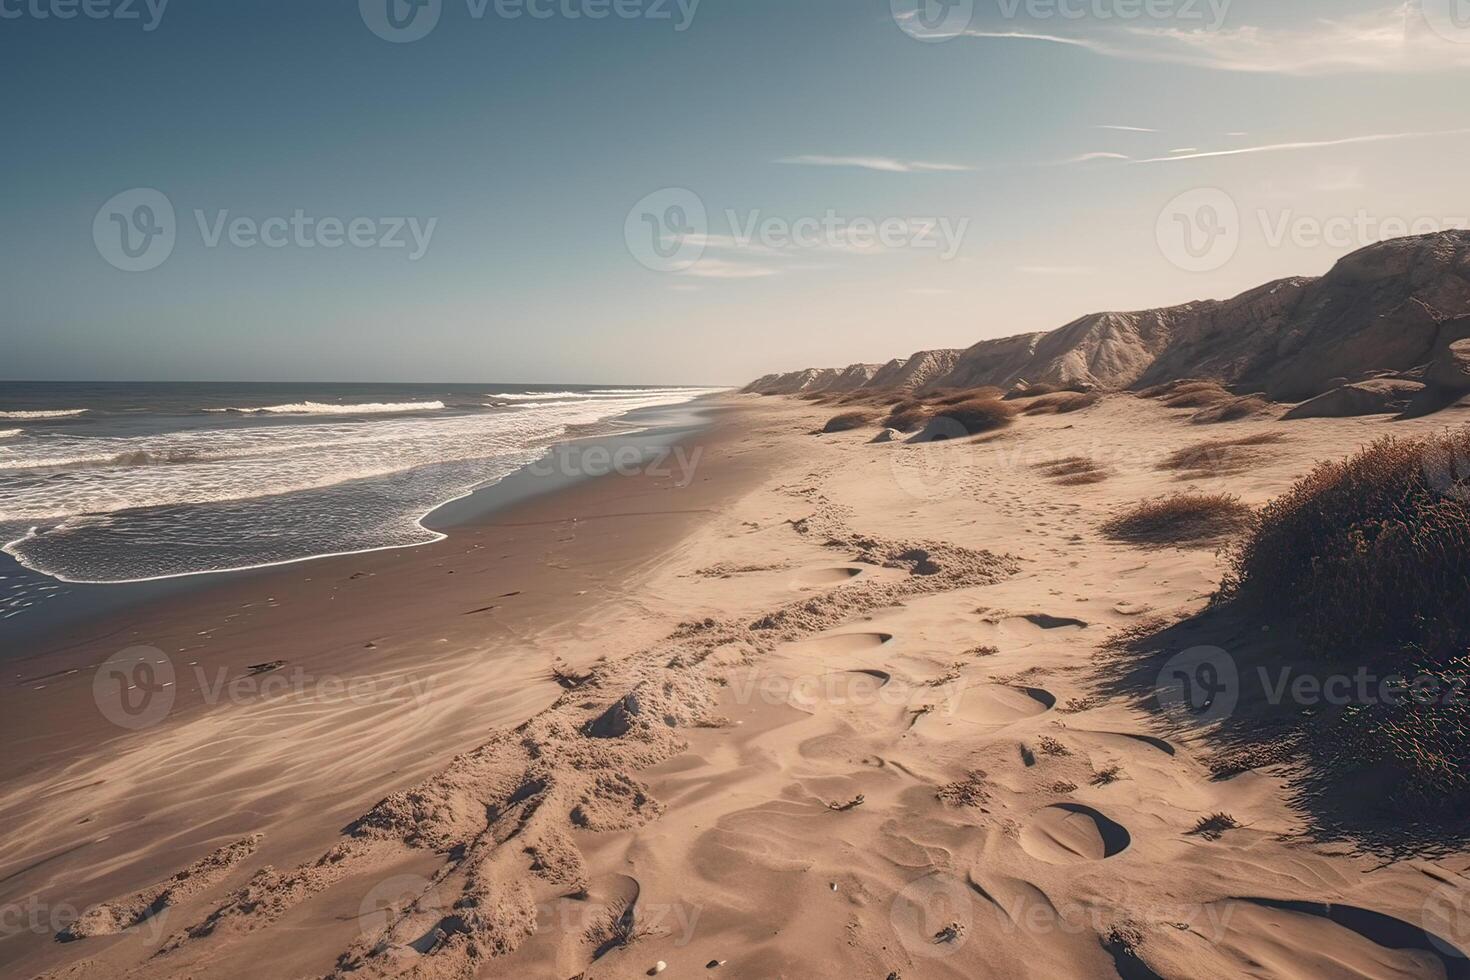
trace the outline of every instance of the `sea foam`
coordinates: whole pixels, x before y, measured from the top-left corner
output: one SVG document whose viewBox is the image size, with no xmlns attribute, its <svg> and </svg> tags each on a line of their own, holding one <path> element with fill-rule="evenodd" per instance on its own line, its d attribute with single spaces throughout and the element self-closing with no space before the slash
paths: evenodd
<svg viewBox="0 0 1470 980">
<path fill-rule="evenodd" d="M 273 406 L 208 408 L 204 411 L 214 413 L 257 414 L 329 415 L 386 414 L 433 411 L 443 410 L 446 406 L 442 401 L 390 403 L 338 404 L 311 402 L 307 401 Z"/>
<path fill-rule="evenodd" d="M 55 410 L 15 411 L 0 411 L 0 418 L 22 420 L 39 420 L 65 418 L 78 416 L 87 413 L 88 409 Z"/>
</svg>

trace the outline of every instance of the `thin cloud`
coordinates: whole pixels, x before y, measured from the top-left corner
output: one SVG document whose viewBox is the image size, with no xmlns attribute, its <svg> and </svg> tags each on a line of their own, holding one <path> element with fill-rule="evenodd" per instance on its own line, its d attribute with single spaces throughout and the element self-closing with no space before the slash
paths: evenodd
<svg viewBox="0 0 1470 980">
<path fill-rule="evenodd" d="M 970 38 L 1056 44 L 1085 49 L 1101 56 L 1136 61 L 1178 64 L 1221 71 L 1307 76 L 1349 73 L 1423 73 L 1470 67 L 1470 45 L 1457 43 L 1432 31 L 1417 3 L 1408 0 L 1354 16 L 1316 19 L 1303 26 L 1291 28 L 1247 26 L 1237 28 L 1125 27 L 1082 37 L 1014 31 L 967 30 L 960 33 Z"/>
<path fill-rule="evenodd" d="M 1423 139 L 1448 136 L 1470 135 L 1470 128 L 1448 130 L 1364 135 L 1329 140 L 1288 142 L 1197 153 L 1139 159 L 1134 163 L 1145 164 L 1171 162 L 1325 148 L 1350 145 Z"/>
<path fill-rule="evenodd" d="M 1120 125 L 1098 125 L 1091 128 L 1101 130 L 1137 133 L 1159 133 L 1157 129 L 1141 127 Z"/>
<path fill-rule="evenodd" d="M 777 163 L 793 165 L 857 168 L 883 172 L 904 173 L 965 172 L 973 169 L 968 166 L 950 163 L 904 160 L 886 157 L 811 155 L 801 155 L 779 159 Z"/>
<path fill-rule="evenodd" d="M 1057 161 L 1052 165 L 1076 164 L 1101 160 L 1131 161 L 1135 159 L 1125 154 L 1105 151 L 1096 151 L 1084 153 L 1061 161 Z"/>
<path fill-rule="evenodd" d="M 778 275 L 779 271 L 773 268 L 709 257 L 703 257 L 687 269 L 682 274 L 701 278 L 734 280 L 762 278 Z"/>
</svg>

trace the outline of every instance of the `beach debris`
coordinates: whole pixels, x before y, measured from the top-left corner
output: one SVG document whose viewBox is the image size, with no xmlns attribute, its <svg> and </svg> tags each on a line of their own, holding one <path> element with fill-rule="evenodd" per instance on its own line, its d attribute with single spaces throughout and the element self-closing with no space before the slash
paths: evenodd
<svg viewBox="0 0 1470 980">
<path fill-rule="evenodd" d="M 861 806 L 865 803 L 865 795 L 859 794 L 852 799 L 844 803 L 832 802 L 827 804 L 828 808 L 835 812 L 845 812 L 853 810 Z"/>
<path fill-rule="evenodd" d="M 725 965 L 726 961 L 717 959 L 709 961 L 706 965 L 706 969 L 716 969 Z"/>
<path fill-rule="evenodd" d="M 934 935 L 934 943 L 941 944 L 951 943 L 962 937 L 964 933 L 964 926 L 956 922 L 952 922 Z"/>
<path fill-rule="evenodd" d="M 559 661 L 554 661 L 550 668 L 551 677 L 561 688 L 568 690 L 574 690 L 588 683 L 594 676 L 591 672 L 575 672 L 567 668 Z"/>
<path fill-rule="evenodd" d="M 664 961 L 659 961 L 648 971 L 648 975 L 653 976 L 657 975 L 663 972 L 667 969 L 667 963 Z"/>
<path fill-rule="evenodd" d="M 273 671 L 278 669 L 286 665 L 287 661 L 281 660 L 247 666 L 246 670 L 249 675 L 256 675 Z"/>
<path fill-rule="evenodd" d="M 1240 825 L 1237 820 L 1228 814 L 1221 812 L 1217 812 L 1201 819 L 1189 833 L 1211 841 L 1218 840 L 1222 837 L 1225 831 L 1239 828 Z"/>
</svg>

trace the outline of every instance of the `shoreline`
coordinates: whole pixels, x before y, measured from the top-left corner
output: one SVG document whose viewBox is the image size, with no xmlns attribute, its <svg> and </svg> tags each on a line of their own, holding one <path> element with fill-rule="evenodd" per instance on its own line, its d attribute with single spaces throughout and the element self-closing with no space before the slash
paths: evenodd
<svg viewBox="0 0 1470 980">
<path fill-rule="evenodd" d="M 38 609 L 4 623 L 0 641 L 0 665 L 15 657 L 6 650 L 21 641 L 46 646 L 47 634 L 65 631 L 60 625 L 120 613 L 137 605 L 172 598 L 179 600 L 198 590 L 272 570 L 319 561 L 424 547 L 442 542 L 454 528 L 525 501 L 541 493 L 551 493 L 581 480 L 616 474 L 543 472 L 545 462 L 568 447 L 588 449 L 606 445 L 627 445 L 655 449 L 707 427 L 712 396 L 702 396 L 684 404 L 636 410 L 591 426 L 611 430 L 580 437 L 570 432 L 547 447 L 539 458 L 498 479 L 434 506 L 418 518 L 418 524 L 436 538 L 418 543 L 330 553 L 249 566 L 107 582 L 75 581 L 32 569 L 7 551 L 0 548 L 0 573 L 31 576 L 43 583 L 57 583 L 69 587 L 66 603 L 49 601 Z"/>
</svg>

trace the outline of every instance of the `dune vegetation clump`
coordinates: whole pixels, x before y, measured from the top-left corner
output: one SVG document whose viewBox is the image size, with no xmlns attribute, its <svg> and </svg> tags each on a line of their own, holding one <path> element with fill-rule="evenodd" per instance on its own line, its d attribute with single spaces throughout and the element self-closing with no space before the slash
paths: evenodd
<svg viewBox="0 0 1470 980">
<path fill-rule="evenodd" d="M 1295 649 L 1312 658 L 1403 678 L 1414 685 L 1415 694 L 1381 699 L 1346 710 L 1317 749 L 1341 768 L 1389 770 L 1397 780 L 1391 792 L 1421 810 L 1461 809 L 1470 798 L 1470 671 L 1470 589 L 1470 428 L 1421 439 L 1383 438 L 1346 460 L 1323 463 L 1262 511 L 1253 532 L 1231 553 L 1231 570 L 1216 601 L 1245 607 L 1261 618 L 1289 626 Z"/>
<path fill-rule="evenodd" d="M 1085 409 L 1097 403 L 1101 396 L 1095 393 L 1067 392 L 1057 392 L 1028 400 L 1021 408 L 1022 413 L 1029 416 L 1038 415 L 1067 414 Z"/>
<path fill-rule="evenodd" d="M 882 423 L 885 427 L 903 433 L 907 433 L 915 431 L 922 427 L 928 420 L 931 413 L 924 405 L 914 402 L 903 402 L 896 406 Z"/>
<path fill-rule="evenodd" d="M 1227 494 L 1180 493 L 1143 502 L 1118 515 L 1101 526 L 1103 533 L 1114 540 L 1146 546 L 1199 546 L 1218 542 L 1250 526 L 1253 512 L 1235 496 Z"/>
<path fill-rule="evenodd" d="M 1038 464 L 1035 466 L 1045 477 L 1062 486 L 1086 486 L 1104 482 L 1112 476 L 1112 471 L 1093 458 L 1085 456 L 1071 456 Z"/>
<path fill-rule="evenodd" d="M 1236 439 L 1204 441 L 1184 447 L 1169 454 L 1158 463 L 1157 470 L 1178 471 L 1181 479 L 1196 479 L 1235 474 L 1249 469 L 1270 459 L 1271 454 L 1260 448 L 1285 442 L 1285 436 L 1278 433 L 1261 433 Z"/>
<path fill-rule="evenodd" d="M 1236 397 L 1221 385 L 1215 382 L 1195 382 L 1189 384 L 1181 385 L 1161 397 L 1160 401 L 1168 408 L 1189 408 L 1204 409 L 1217 407 L 1234 401 Z"/>
<path fill-rule="evenodd" d="M 1000 398 L 1003 393 L 998 387 L 988 386 L 982 388 L 935 392 L 927 396 L 927 400 L 936 405 L 949 407 L 975 400 L 990 400 Z"/>
<path fill-rule="evenodd" d="M 1223 401 L 1201 410 L 1188 420 L 1193 424 L 1216 424 L 1243 420 L 1256 417 L 1271 411 L 1274 407 L 1273 403 L 1259 396 L 1245 396 Z"/>
<path fill-rule="evenodd" d="M 1324 462 L 1261 512 L 1258 527 L 1234 553 L 1225 594 L 1277 614 L 1290 614 L 1302 628 L 1302 637 L 1320 653 L 1365 648 L 1413 648 L 1437 660 L 1463 654 L 1470 645 L 1470 428 L 1425 439 L 1383 438 L 1345 460 Z"/>
<path fill-rule="evenodd" d="M 996 398 L 978 398 L 931 410 L 924 432 L 927 437 L 937 440 L 977 435 L 998 430 L 1010 425 L 1017 414 L 1017 409 L 1012 405 Z"/>
<path fill-rule="evenodd" d="M 877 419 L 878 413 L 871 411 L 853 411 L 840 414 L 832 418 L 827 422 L 822 431 L 825 434 L 844 432 L 865 427 L 871 424 Z"/>
</svg>

